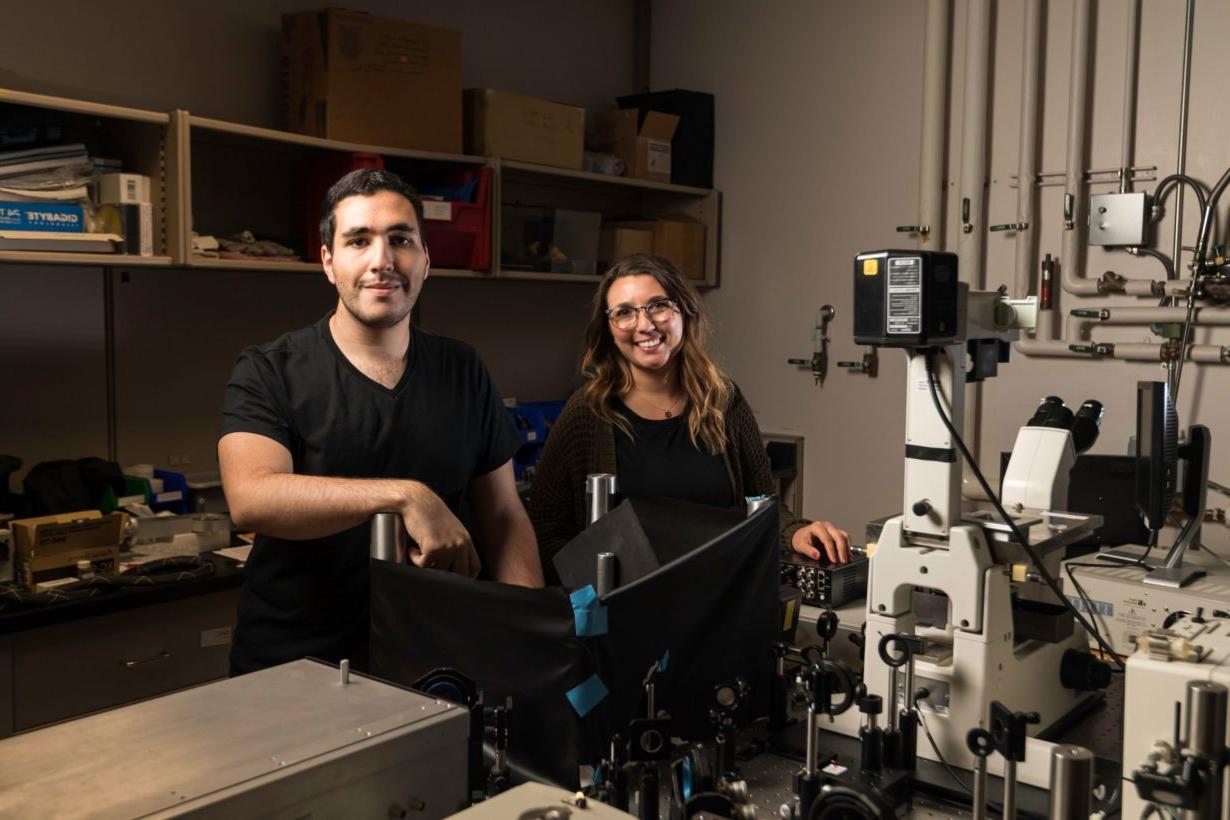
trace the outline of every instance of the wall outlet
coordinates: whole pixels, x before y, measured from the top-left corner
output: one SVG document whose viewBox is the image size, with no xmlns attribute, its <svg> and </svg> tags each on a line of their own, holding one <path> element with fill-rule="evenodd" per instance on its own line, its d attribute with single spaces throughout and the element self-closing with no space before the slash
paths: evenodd
<svg viewBox="0 0 1230 820">
<path fill-rule="evenodd" d="M 167 458 L 167 462 L 169 466 L 175 467 L 180 465 L 181 457 L 178 455 L 169 455 Z"/>
</svg>

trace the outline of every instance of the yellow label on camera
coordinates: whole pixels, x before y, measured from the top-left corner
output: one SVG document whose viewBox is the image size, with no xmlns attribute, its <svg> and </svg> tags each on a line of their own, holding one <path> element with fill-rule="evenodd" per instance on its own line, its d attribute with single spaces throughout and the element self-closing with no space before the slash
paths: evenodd
<svg viewBox="0 0 1230 820">
<path fill-rule="evenodd" d="M 863 260 L 863 275 L 868 276 L 873 276 L 878 274 L 878 258 L 868 258 Z"/>
</svg>

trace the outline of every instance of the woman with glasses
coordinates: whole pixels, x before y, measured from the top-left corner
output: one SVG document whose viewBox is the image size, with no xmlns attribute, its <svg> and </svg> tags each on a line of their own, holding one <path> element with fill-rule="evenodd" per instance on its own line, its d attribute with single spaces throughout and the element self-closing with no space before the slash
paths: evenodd
<svg viewBox="0 0 1230 820">
<path fill-rule="evenodd" d="M 742 506 L 745 497 L 774 493 L 768 458 L 752 411 L 738 389 L 709 357 L 710 324 L 697 290 L 669 260 L 653 255 L 636 253 L 610 266 L 599 285 L 586 333 L 586 346 L 581 368 L 588 381 L 570 399 L 552 429 L 534 475 L 529 511 L 548 578 L 555 576 L 550 558 L 585 527 L 584 488 L 586 475 L 599 472 L 616 474 L 619 492 L 628 495 L 659 496 L 721 507 Z M 782 507 L 782 541 L 800 553 L 837 562 L 849 561 L 849 535 L 829 522 L 797 519 Z"/>
</svg>

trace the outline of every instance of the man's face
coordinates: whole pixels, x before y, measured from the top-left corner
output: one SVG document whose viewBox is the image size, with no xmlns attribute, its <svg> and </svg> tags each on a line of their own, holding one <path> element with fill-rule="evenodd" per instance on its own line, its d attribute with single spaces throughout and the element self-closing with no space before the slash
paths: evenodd
<svg viewBox="0 0 1230 820">
<path fill-rule="evenodd" d="M 342 305 L 359 323 L 372 328 L 387 328 L 398 324 L 410 314 L 428 273 L 430 262 L 413 206 L 406 198 L 392 191 L 380 191 L 370 196 L 356 195 L 345 198 L 336 206 L 333 248 L 322 246 L 321 255 L 327 277 L 337 288 Z"/>
</svg>

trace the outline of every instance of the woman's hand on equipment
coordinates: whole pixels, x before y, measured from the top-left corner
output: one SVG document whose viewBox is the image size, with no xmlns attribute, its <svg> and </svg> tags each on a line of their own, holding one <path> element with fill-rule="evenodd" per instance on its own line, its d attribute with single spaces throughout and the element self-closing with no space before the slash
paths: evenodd
<svg viewBox="0 0 1230 820">
<path fill-rule="evenodd" d="M 823 560 L 829 563 L 841 564 L 848 563 L 850 559 L 850 540 L 848 532 L 840 529 L 830 521 L 819 520 L 797 530 L 792 537 L 792 548 L 797 552 L 817 560 Z"/>
</svg>

